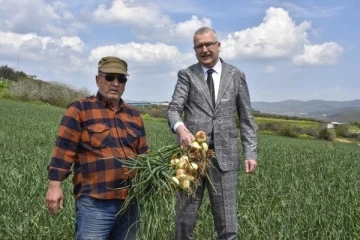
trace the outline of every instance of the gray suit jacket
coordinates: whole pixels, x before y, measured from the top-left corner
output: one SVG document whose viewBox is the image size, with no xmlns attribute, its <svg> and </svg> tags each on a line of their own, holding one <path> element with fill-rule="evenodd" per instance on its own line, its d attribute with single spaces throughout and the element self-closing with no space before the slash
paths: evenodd
<svg viewBox="0 0 360 240">
<path fill-rule="evenodd" d="M 240 133 L 243 149 L 245 159 L 252 159 L 257 160 L 257 141 L 256 130 L 253 118 L 249 93 L 245 77 L 245 74 L 232 65 L 226 63 L 222 61 L 222 70 L 218 95 L 216 102 L 215 107 L 212 106 L 211 98 L 200 63 L 195 64 L 178 72 L 178 80 L 170 103 L 167 112 L 168 122 L 171 129 L 178 122 L 183 121 L 186 127 L 194 134 L 200 130 L 206 131 L 209 140 L 211 133 L 214 130 L 214 141 L 216 156 L 220 168 L 224 171 L 237 170 L 239 166 L 240 153 L 239 148 L 239 132 L 236 126 L 236 114 L 238 114 L 240 122 Z M 184 119 L 181 118 L 184 112 Z"/>
</svg>

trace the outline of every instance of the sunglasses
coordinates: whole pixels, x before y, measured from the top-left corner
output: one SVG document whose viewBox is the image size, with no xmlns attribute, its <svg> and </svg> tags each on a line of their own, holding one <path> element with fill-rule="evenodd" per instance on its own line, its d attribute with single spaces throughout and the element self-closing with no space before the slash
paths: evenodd
<svg viewBox="0 0 360 240">
<path fill-rule="evenodd" d="M 109 82 L 113 82 L 115 79 L 116 78 L 119 82 L 120 83 L 126 83 L 127 81 L 127 79 L 125 75 L 121 74 L 107 74 L 103 75 L 99 74 L 99 76 L 104 78 L 105 80 Z"/>
</svg>

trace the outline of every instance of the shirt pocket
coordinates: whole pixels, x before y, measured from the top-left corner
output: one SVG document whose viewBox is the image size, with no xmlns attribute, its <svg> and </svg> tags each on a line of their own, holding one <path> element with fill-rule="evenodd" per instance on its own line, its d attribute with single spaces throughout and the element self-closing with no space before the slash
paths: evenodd
<svg viewBox="0 0 360 240">
<path fill-rule="evenodd" d="M 92 124 L 87 127 L 88 132 L 90 137 L 90 142 L 91 146 L 96 147 L 105 147 L 108 143 L 110 132 L 110 128 L 105 124 Z"/>
<path fill-rule="evenodd" d="M 140 130 L 133 127 L 129 127 L 129 125 L 126 130 L 127 132 L 127 138 L 130 144 L 136 149 L 138 144 L 138 139 L 142 136 L 143 136 L 142 132 Z"/>
</svg>

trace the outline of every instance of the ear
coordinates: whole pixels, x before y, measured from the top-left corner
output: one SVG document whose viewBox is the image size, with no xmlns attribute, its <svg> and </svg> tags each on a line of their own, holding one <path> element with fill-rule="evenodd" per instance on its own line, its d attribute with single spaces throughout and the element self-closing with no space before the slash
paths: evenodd
<svg viewBox="0 0 360 240">
<path fill-rule="evenodd" d="M 96 81 L 96 85 L 99 86 L 99 83 L 100 79 L 98 75 L 97 74 L 95 79 Z"/>
</svg>

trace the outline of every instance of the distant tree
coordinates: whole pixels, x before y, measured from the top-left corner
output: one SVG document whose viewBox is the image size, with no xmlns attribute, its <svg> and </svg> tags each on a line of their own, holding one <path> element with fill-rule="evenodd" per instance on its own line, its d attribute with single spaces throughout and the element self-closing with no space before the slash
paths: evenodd
<svg viewBox="0 0 360 240">
<path fill-rule="evenodd" d="M 22 71 L 16 71 L 17 80 L 22 79 L 28 79 L 28 78 L 27 74 Z"/>
<path fill-rule="evenodd" d="M 354 121 L 356 122 L 352 122 L 349 124 L 357 127 L 360 128 L 360 122 L 358 121 Z"/>
<path fill-rule="evenodd" d="M 329 129 L 325 127 L 321 128 L 319 130 L 318 138 L 321 139 L 325 140 L 332 141 L 334 140 L 336 136 L 335 132 L 331 129 Z"/>
<path fill-rule="evenodd" d="M 336 136 L 339 137 L 350 137 L 351 134 L 350 133 L 347 125 L 345 124 L 340 124 L 342 125 L 338 125 L 335 130 Z"/>
<path fill-rule="evenodd" d="M 1 66 L 0 69 L 0 77 L 14 81 L 17 81 L 17 75 L 15 71 L 11 68 L 9 68 L 6 64 L 5 66 Z"/>
<path fill-rule="evenodd" d="M 10 68 L 6 65 L 0 67 L 0 77 L 14 81 L 23 80 L 28 78 L 27 74 L 22 71 L 16 71 L 11 68 Z"/>
</svg>

